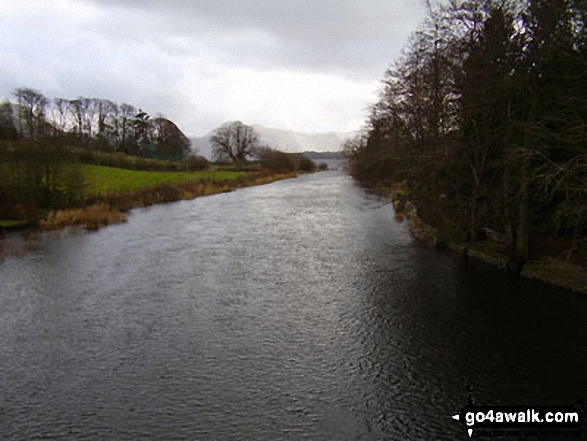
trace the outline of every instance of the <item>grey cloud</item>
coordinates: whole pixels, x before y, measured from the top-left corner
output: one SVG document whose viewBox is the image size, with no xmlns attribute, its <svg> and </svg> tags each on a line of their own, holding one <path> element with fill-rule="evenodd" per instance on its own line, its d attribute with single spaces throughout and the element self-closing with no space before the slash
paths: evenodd
<svg viewBox="0 0 587 441">
<path fill-rule="evenodd" d="M 110 8 L 129 9 L 135 13 L 149 16 L 153 20 L 144 32 L 152 32 L 152 25 L 163 31 L 197 42 L 201 38 L 218 38 L 231 62 L 257 67 L 291 68 L 332 73 L 344 72 L 356 78 L 369 78 L 382 75 L 385 66 L 398 54 L 405 43 L 407 34 L 415 27 L 422 15 L 423 4 L 409 0 L 319 0 L 278 1 L 274 0 L 202 0 L 198 1 L 180 0 L 165 2 L 157 0 L 91 0 L 95 4 Z M 269 44 L 253 43 L 246 37 L 254 35 L 260 40 L 264 37 L 270 40 Z"/>
<path fill-rule="evenodd" d="M 176 122 L 189 135 L 206 133 L 226 120 L 233 119 L 303 131 L 354 130 L 361 122 L 377 80 L 398 54 L 422 15 L 422 5 L 406 0 L 272 0 L 139 0 L 56 0 L 50 3 L 31 0 L 5 0 L 0 7 L 6 13 L 0 15 L 0 97 L 10 97 L 14 88 L 22 86 L 37 88 L 50 97 L 74 98 L 78 96 L 100 97 L 133 104 L 153 113 L 161 112 Z"/>
</svg>

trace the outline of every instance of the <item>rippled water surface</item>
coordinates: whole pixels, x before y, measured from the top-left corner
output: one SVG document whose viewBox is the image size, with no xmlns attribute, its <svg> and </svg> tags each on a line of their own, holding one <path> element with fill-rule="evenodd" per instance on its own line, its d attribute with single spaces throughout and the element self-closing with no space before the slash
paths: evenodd
<svg viewBox="0 0 587 441">
<path fill-rule="evenodd" d="M 342 172 L 326 172 L 210 197 L 134 210 L 127 223 L 92 233 L 70 233 L 42 239 L 39 249 L 22 257 L 9 257 L 0 267 L 0 438 L 14 439 L 351 439 L 467 439 L 464 428 L 450 418 L 466 403 L 469 385 L 477 402 L 484 404 L 571 404 L 587 396 L 587 300 L 583 297 L 529 282 L 513 283 L 497 272 L 420 247 L 393 218 L 392 206 L 360 189 Z"/>
</svg>

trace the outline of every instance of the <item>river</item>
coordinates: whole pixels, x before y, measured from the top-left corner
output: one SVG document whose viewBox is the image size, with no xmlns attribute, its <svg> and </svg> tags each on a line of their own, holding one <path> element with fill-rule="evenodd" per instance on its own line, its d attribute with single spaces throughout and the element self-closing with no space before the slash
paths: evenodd
<svg viewBox="0 0 587 441">
<path fill-rule="evenodd" d="M 126 224 L 110 226 L 94 233 L 72 232 L 41 238 L 39 249 L 20 257 L 8 257 L 0 266 L 0 439 L 153 439 L 350 440 L 469 439 L 462 425 L 450 418 L 467 403 L 470 387 L 475 401 L 484 404 L 572 404 L 587 397 L 587 298 L 530 281 L 513 282 L 496 270 L 422 247 L 410 237 L 405 224 L 395 222 L 391 205 L 360 188 L 342 171 L 331 171 L 208 197 L 134 210 Z"/>
</svg>

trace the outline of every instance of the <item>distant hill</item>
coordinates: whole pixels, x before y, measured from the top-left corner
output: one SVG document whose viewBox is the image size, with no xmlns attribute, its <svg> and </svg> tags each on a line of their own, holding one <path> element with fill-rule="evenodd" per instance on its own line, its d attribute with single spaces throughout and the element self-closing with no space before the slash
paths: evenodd
<svg viewBox="0 0 587 441">
<path fill-rule="evenodd" d="M 311 134 L 264 127 L 257 125 L 252 125 L 259 136 L 261 145 L 265 145 L 274 149 L 289 153 L 298 153 L 307 152 L 312 153 L 341 152 L 344 141 L 348 138 L 351 137 L 353 133 L 341 133 L 329 132 L 325 133 Z M 199 154 L 211 160 L 212 154 L 212 148 L 209 140 L 211 133 L 204 137 L 198 138 L 191 138 L 192 148 L 197 149 Z"/>
</svg>

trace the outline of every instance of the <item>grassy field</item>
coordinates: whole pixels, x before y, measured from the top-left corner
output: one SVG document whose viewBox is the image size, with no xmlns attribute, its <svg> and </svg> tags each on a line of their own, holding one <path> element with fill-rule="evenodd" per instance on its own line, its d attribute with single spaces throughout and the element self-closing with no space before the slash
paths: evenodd
<svg viewBox="0 0 587 441">
<path fill-rule="evenodd" d="M 85 192 L 87 197 L 130 192 L 156 187 L 166 184 L 184 184 L 201 180 L 220 181 L 232 181 L 244 177 L 247 172 L 227 171 L 169 172 L 147 171 L 140 171 L 93 165 L 77 164 L 76 166 L 83 172 L 86 179 L 87 187 Z"/>
</svg>

